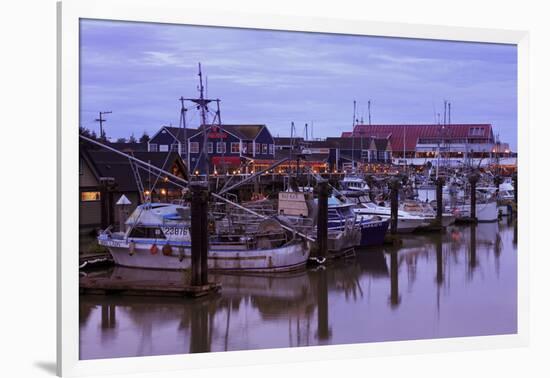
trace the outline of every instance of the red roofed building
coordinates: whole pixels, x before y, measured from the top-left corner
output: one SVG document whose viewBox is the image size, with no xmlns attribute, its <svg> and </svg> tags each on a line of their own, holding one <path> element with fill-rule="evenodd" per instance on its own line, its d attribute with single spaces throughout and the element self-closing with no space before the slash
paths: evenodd
<svg viewBox="0 0 550 378">
<path fill-rule="evenodd" d="M 387 125 L 356 125 L 354 132 L 343 132 L 342 137 L 362 136 L 367 137 L 388 138 L 391 144 L 394 157 L 405 157 L 409 158 L 420 157 L 433 157 L 438 151 L 450 157 L 463 157 L 467 152 L 470 157 L 480 157 L 489 156 L 495 148 L 495 141 L 491 124 L 451 124 L 447 125 L 433 124 L 416 125 L 412 124 L 389 124 Z"/>
</svg>

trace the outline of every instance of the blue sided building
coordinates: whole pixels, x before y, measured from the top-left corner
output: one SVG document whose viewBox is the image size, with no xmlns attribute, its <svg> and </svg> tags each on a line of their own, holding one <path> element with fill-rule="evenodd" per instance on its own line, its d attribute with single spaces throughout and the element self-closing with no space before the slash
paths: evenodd
<svg viewBox="0 0 550 378">
<path fill-rule="evenodd" d="M 162 152 L 177 151 L 186 163 L 191 174 L 205 174 L 207 169 L 212 173 L 216 174 L 253 172 L 267 167 L 274 162 L 275 150 L 275 145 L 273 137 L 265 125 L 210 125 L 198 129 L 170 127 L 166 126 L 161 128 L 149 141 L 148 150 Z"/>
</svg>

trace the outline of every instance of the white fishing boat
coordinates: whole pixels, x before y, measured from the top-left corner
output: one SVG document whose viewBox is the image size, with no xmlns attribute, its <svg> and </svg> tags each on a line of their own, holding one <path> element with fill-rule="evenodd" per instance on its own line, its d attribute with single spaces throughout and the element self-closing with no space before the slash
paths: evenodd
<svg viewBox="0 0 550 378">
<path fill-rule="evenodd" d="M 355 195 L 348 192 L 345 197 L 347 202 L 354 204 L 353 210 L 356 215 L 362 217 L 366 217 L 377 216 L 385 220 L 389 220 L 391 216 L 391 211 L 390 207 L 378 205 L 371 201 L 366 194 L 362 194 L 359 192 Z M 401 209 L 398 209 L 398 232 L 405 233 L 412 232 L 422 227 L 427 227 L 430 223 L 422 216 L 411 214 Z"/>
<path fill-rule="evenodd" d="M 515 195 L 515 191 L 513 186 L 511 182 L 505 181 L 499 185 L 499 190 L 497 198 L 497 202 L 499 214 L 505 216 L 511 215 L 513 211 L 512 210 L 514 205 Z"/>
<path fill-rule="evenodd" d="M 486 187 L 476 188 L 476 218 L 478 222 L 497 222 L 499 215 L 495 192 L 496 188 Z M 471 204 L 468 198 L 461 203 L 458 203 L 448 209 L 451 212 L 456 216 L 458 220 L 471 218 Z"/>
<path fill-rule="evenodd" d="M 343 190 L 346 191 L 355 191 L 366 192 L 370 189 L 368 185 L 365 180 L 360 177 L 356 175 L 346 175 L 340 182 Z"/>
<path fill-rule="evenodd" d="M 98 240 L 99 244 L 108 248 L 116 264 L 127 267 L 176 270 L 191 269 L 190 208 L 181 204 L 150 203 L 138 206 L 126 222 L 127 231 L 112 232 L 108 229 L 100 233 Z M 305 242 L 297 238 L 294 234 L 283 229 L 276 219 L 266 219 L 261 221 L 254 233 L 238 235 L 219 233 L 209 237 L 208 260 L 208 269 L 214 271 L 276 272 L 294 270 L 305 265 L 309 257 L 309 250 Z"/>
</svg>

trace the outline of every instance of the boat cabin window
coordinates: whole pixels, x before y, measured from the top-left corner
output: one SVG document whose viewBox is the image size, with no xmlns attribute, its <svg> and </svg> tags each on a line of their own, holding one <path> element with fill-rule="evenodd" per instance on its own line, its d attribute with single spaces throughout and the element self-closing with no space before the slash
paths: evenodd
<svg viewBox="0 0 550 378">
<path fill-rule="evenodd" d="M 137 226 L 132 228 L 130 232 L 129 237 L 141 238 L 156 239 L 164 239 L 166 238 L 162 230 L 158 227 L 149 227 Z"/>
</svg>

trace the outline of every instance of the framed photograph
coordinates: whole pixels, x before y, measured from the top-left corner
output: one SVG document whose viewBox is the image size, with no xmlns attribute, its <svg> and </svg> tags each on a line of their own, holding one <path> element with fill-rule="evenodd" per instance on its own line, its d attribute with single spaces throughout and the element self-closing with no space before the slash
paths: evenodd
<svg viewBox="0 0 550 378">
<path fill-rule="evenodd" d="M 528 338 L 528 244 L 527 193 L 517 189 L 528 178 L 528 32 L 256 14 L 202 11 L 165 2 L 62 2 L 58 4 L 58 269 L 58 374 L 65 376 L 182 370 L 193 368 L 367 357 L 424 352 L 475 350 L 527 345 Z"/>
</svg>

